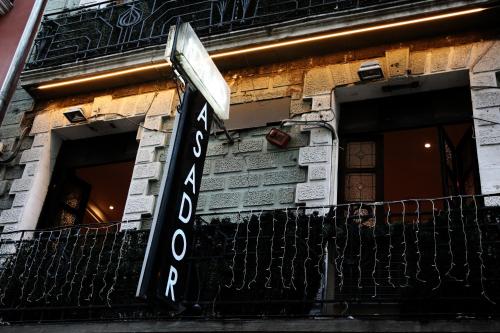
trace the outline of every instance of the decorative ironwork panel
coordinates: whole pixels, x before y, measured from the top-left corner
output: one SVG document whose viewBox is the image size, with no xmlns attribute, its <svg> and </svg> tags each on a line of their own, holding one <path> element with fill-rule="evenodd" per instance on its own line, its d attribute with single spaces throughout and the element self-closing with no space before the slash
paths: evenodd
<svg viewBox="0 0 500 333">
<path fill-rule="evenodd" d="M 83 6 L 75 9 L 44 16 L 27 68 L 32 69 L 79 61 L 87 59 L 165 43 L 168 36 L 169 27 L 179 20 L 190 22 L 200 36 L 218 35 L 247 28 L 271 25 L 275 23 L 298 19 L 305 19 L 321 14 L 330 16 L 350 14 L 357 10 L 369 10 L 394 6 L 412 2 L 404 0 L 236 0 L 209 0 L 199 1 L 177 0 L 139 0 L 122 4 L 111 1 L 98 5 Z"/>
</svg>

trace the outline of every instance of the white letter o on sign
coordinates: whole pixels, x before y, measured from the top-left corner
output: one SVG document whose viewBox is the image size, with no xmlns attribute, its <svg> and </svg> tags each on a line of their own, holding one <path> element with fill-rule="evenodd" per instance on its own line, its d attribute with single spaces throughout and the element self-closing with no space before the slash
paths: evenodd
<svg viewBox="0 0 500 333">
<path fill-rule="evenodd" d="M 183 259 L 186 252 L 186 237 L 184 233 L 181 229 L 177 229 L 173 235 L 172 238 L 171 247 L 172 253 L 174 257 L 177 261 L 181 261 Z M 175 243 L 178 235 L 181 235 L 183 240 L 183 249 L 181 254 L 179 256 L 176 252 L 175 247 Z"/>
</svg>

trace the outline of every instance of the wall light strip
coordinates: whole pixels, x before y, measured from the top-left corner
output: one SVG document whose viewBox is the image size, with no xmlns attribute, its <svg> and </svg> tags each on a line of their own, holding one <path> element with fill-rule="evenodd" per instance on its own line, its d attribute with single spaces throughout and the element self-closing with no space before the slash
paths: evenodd
<svg viewBox="0 0 500 333">
<path fill-rule="evenodd" d="M 65 81 L 55 83 L 51 84 L 47 84 L 39 86 L 38 89 L 47 89 L 64 86 L 92 81 L 107 78 L 118 76 L 126 74 L 138 72 L 147 70 L 160 68 L 172 66 L 169 62 L 164 62 L 166 63 L 161 63 L 143 66 L 133 68 L 124 70 L 117 71 L 109 73 L 92 76 L 83 78 Z"/>
<path fill-rule="evenodd" d="M 355 29 L 338 32 L 316 36 L 298 39 L 259 46 L 246 48 L 225 52 L 215 54 L 211 56 L 214 59 L 235 55 L 254 52 L 264 50 L 293 45 L 339 37 L 367 32 L 380 30 L 397 27 L 438 20 L 470 14 L 477 13 L 486 10 L 486 8 L 476 8 L 467 10 L 438 15 L 415 19 L 391 23 L 372 26 L 364 28 Z"/>
<path fill-rule="evenodd" d="M 378 25 L 362 28 L 343 31 L 299 39 L 246 48 L 225 52 L 213 54 L 210 58 L 215 59 L 236 55 L 250 53 L 265 50 L 317 41 L 339 37 L 392 28 L 433 21 L 477 13 L 485 10 L 488 8 L 476 8 L 472 9 L 454 12 L 432 16 L 409 20 L 385 24 Z M 150 69 L 162 68 L 172 66 L 169 62 L 155 64 L 149 65 L 92 76 L 78 79 L 63 81 L 55 83 L 42 85 L 37 88 L 41 90 L 65 86 L 81 83 L 138 72 Z"/>
</svg>

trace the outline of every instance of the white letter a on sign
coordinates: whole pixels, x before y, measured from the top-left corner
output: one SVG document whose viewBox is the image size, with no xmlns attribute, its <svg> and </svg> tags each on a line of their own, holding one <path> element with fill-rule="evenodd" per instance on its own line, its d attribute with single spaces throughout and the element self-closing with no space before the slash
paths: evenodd
<svg viewBox="0 0 500 333">
<path fill-rule="evenodd" d="M 206 132 L 207 130 L 207 105 L 206 103 L 200 112 L 197 118 L 197 121 L 200 121 L 200 119 L 204 121 L 204 127 Z"/>
</svg>

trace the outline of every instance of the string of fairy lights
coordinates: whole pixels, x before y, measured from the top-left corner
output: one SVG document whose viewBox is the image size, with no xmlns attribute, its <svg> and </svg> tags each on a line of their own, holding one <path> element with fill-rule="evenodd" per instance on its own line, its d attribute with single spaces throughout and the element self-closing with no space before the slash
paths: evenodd
<svg viewBox="0 0 500 333">
<path fill-rule="evenodd" d="M 282 237 L 283 249 L 283 253 L 281 257 L 281 265 L 279 266 L 281 274 L 281 278 L 282 286 L 284 289 L 288 289 L 290 287 L 286 285 L 285 280 L 285 276 L 283 273 L 283 268 L 285 265 L 286 256 L 287 242 L 286 244 L 287 236 L 286 238 L 288 224 L 289 222 L 289 218 L 288 209 L 285 210 L 286 218 L 286 219 L 284 227 L 284 231 Z"/>
<path fill-rule="evenodd" d="M 262 211 L 261 211 L 258 216 L 258 230 L 255 247 L 255 253 L 258 253 L 259 247 L 259 242 L 262 231 L 262 221 L 261 219 L 262 215 Z M 257 282 L 258 273 L 259 269 L 259 257 L 257 254 L 255 257 L 255 271 L 254 275 L 252 279 L 248 284 L 248 289 L 251 289 L 252 284 Z"/>
<path fill-rule="evenodd" d="M 404 269 L 403 271 L 403 275 L 405 280 L 404 284 L 399 285 L 404 288 L 408 286 L 410 277 L 408 274 L 408 266 L 407 251 L 406 230 L 406 205 L 404 201 L 401 201 L 402 209 L 402 222 L 401 222 L 403 227 L 402 240 L 401 245 L 403 246 L 403 250 L 401 256 L 401 257 L 403 264 Z"/>
<path fill-rule="evenodd" d="M 272 273 L 273 257 L 274 248 L 275 230 L 275 226 L 276 220 L 273 212 L 272 221 L 272 234 L 270 244 L 270 258 L 268 267 L 266 269 L 268 275 L 267 275 L 266 279 L 265 288 L 269 289 L 273 288 L 271 286 Z"/>
<path fill-rule="evenodd" d="M 291 274 L 290 283 L 294 290 L 296 290 L 296 287 L 294 282 L 295 278 L 295 264 L 297 257 L 298 252 L 297 249 L 297 240 L 299 239 L 298 234 L 298 220 L 299 216 L 298 211 L 298 207 L 295 213 L 294 226 L 294 246 L 293 244 L 294 254 L 291 263 Z"/>
<path fill-rule="evenodd" d="M 266 286 L 272 288 L 272 267 L 276 266 L 279 270 L 280 287 L 284 290 L 296 290 L 297 272 L 301 273 L 300 281 L 303 285 L 303 294 L 305 298 L 309 293 L 311 274 L 316 274 L 321 282 L 318 288 L 323 288 L 325 267 L 322 263 L 328 241 L 331 240 L 335 254 L 332 260 L 337 277 L 337 285 L 341 293 L 348 283 L 351 290 L 353 286 L 359 291 L 367 287 L 371 288 L 373 298 L 377 298 L 377 287 L 383 284 L 394 289 L 405 288 L 420 284 L 429 285 L 432 291 L 438 291 L 448 279 L 458 282 L 465 282 L 464 287 L 470 286 L 471 267 L 470 240 L 472 231 L 478 236 L 479 282 L 482 296 L 490 302 L 495 303 L 487 294 L 483 238 L 475 196 L 469 196 L 476 206 L 474 221 L 476 231 L 470 230 L 465 217 L 464 196 L 430 199 L 416 199 L 370 204 L 361 203 L 332 206 L 327 213 L 324 208 L 318 210 L 322 212 L 319 219 L 312 219 L 310 214 L 301 218 L 298 208 L 295 212 L 285 209 L 281 228 L 276 228 L 277 220 L 273 213 L 271 234 L 268 236 L 270 247 L 267 253 L 262 253 L 257 242 L 254 254 L 256 263 L 268 260 Z M 309 261 L 314 260 L 311 256 L 311 226 L 314 223 L 321 225 L 316 230 L 326 231 L 325 224 L 335 231 L 328 238 L 322 231 L 315 246 L 318 250 L 314 266 L 315 273 L 310 267 Z M 452 273 L 456 267 L 458 257 L 462 257 L 463 279 L 456 278 Z M 365 261 L 367 256 L 371 256 L 371 285 L 367 285 Z M 261 239 L 262 230 L 261 225 L 263 210 L 258 214 L 259 226 L 257 240 Z M 255 285 L 261 272 L 255 267 L 251 282 Z M 453 224 L 460 227 L 462 243 L 454 233 Z M 377 207 L 383 207 L 384 217 L 379 224 Z M 247 265 L 248 251 L 243 250 L 243 267 Z M 299 238 L 303 240 L 304 249 L 300 250 L 296 243 Z M 452 209 L 450 200 L 459 200 L 459 206 Z M 430 211 L 423 211 L 422 206 L 426 202 L 430 203 Z M 239 257 L 235 246 L 233 246 L 233 258 Z M 393 214 L 393 206 L 399 206 L 398 214 Z M 438 202 L 444 206 L 445 215 L 438 206 Z M 366 246 L 369 240 L 373 244 L 369 251 Z M 399 235 L 395 230 L 395 224 L 400 225 Z M 238 280 L 237 274 L 232 270 L 232 278 Z M 367 239 L 366 230 L 370 231 L 371 239 Z M 382 234 L 377 233 L 380 228 L 387 230 Z M 442 247 L 441 245 L 444 235 L 448 236 Z M 384 254 L 379 251 L 383 242 Z M 446 253 L 441 250 L 444 246 L 448 249 Z M 415 207 L 414 211 L 409 211 L 410 206 Z M 248 235 L 243 244 L 247 245 Z M 280 259 L 280 263 L 275 263 L 276 258 Z M 226 284 L 226 288 L 231 288 L 230 284 Z M 236 264 L 229 266 L 235 268 Z M 278 235 L 280 229 L 282 234 Z"/>
<path fill-rule="evenodd" d="M 62 228 L 57 230 L 25 232 L 16 237 L 11 237 L 15 245 L 11 251 L 11 257 L 4 263 L 0 275 L 0 302 L 2 306 L 26 307 L 31 305 L 48 304 L 73 304 L 79 307 L 93 302 L 111 306 L 118 285 L 123 277 L 120 271 L 123 262 L 127 256 L 127 252 L 131 247 L 131 238 L 127 229 L 122 232 L 117 224 L 100 227 Z M 1 249 L 5 250 L 8 246 L 2 243 Z"/>
<path fill-rule="evenodd" d="M 299 208 L 267 211 L 238 212 L 224 249 L 224 278 L 219 278 L 213 306 L 230 291 L 242 293 L 255 290 L 266 290 L 307 298 L 318 297 L 327 286 L 327 269 L 335 274 L 335 288 L 339 294 L 355 294 L 373 298 L 384 297 L 384 293 L 398 294 L 401 288 L 426 287 L 429 292 L 436 294 L 451 283 L 476 290 L 483 299 L 495 305 L 498 296 L 490 294 L 490 276 L 496 268 L 491 265 L 495 252 L 487 235 L 486 214 L 482 212 L 476 196 L 458 196 L 443 198 L 402 200 L 390 202 L 355 203 L 310 209 Z M 70 227 L 53 230 L 25 232 L 19 237 L 11 237 L 11 243 L 2 241 L 0 248 L 4 252 L 9 248 L 10 254 L 2 263 L 3 268 L 0 272 L 0 305 L 21 307 L 38 304 L 58 304 L 71 303 L 78 307 L 97 303 L 112 306 L 126 276 L 122 269 L 134 247 L 129 229 L 122 230 L 119 224 L 91 227 Z M 200 288 L 196 297 L 200 300 Z"/>
<path fill-rule="evenodd" d="M 452 271 L 456 265 L 453 250 L 452 237 L 452 233 L 453 231 L 451 225 L 452 221 L 451 214 L 451 208 L 449 200 L 446 200 L 447 208 L 447 221 L 448 243 L 448 252 L 450 255 L 450 263 L 448 271 L 445 274 L 446 277 L 450 277 L 451 278 L 457 282 L 461 282 L 463 280 L 460 280 L 453 275 L 452 276 Z"/>
<path fill-rule="evenodd" d="M 376 279 L 376 275 L 377 263 L 379 262 L 378 255 L 378 245 L 376 241 L 376 227 L 372 228 L 372 235 L 374 242 L 373 250 L 374 254 L 374 259 L 373 268 L 371 274 L 372 279 L 374 288 L 373 297 L 374 299 L 377 295 L 377 288 L 379 284 L 377 283 Z M 374 220 L 373 222 L 375 226 L 376 224 L 376 206 L 372 204 L 372 215 Z M 389 276 L 388 281 L 392 284 L 390 272 L 389 270 Z M 389 262 L 389 267 L 390 265 L 390 260 Z M 388 215 L 389 217 L 389 212 Z M 390 250 L 389 253 L 391 252 Z"/>
</svg>

